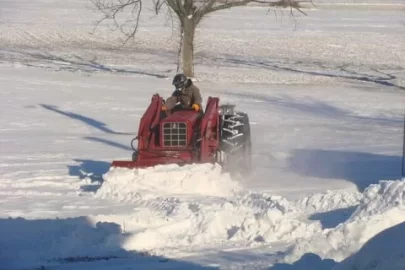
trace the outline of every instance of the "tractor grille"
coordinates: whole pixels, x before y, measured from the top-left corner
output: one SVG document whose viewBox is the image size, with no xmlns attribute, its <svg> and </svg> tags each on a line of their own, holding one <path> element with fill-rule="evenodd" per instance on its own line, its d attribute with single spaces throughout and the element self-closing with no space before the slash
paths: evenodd
<svg viewBox="0 0 405 270">
<path fill-rule="evenodd" d="M 186 136 L 187 132 L 186 123 L 179 123 L 175 122 L 177 123 L 164 123 L 163 126 L 163 146 L 170 147 L 180 147 L 187 146 L 187 140 Z"/>
</svg>

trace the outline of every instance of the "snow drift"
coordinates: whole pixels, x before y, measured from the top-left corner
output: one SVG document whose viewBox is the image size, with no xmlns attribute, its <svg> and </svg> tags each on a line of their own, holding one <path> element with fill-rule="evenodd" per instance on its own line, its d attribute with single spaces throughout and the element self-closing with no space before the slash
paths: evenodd
<svg viewBox="0 0 405 270">
<path fill-rule="evenodd" d="M 312 252 L 324 258 L 332 258 L 339 262 L 357 251 L 371 238 L 382 231 L 390 227 L 405 221 L 405 181 L 380 181 L 380 183 L 369 186 L 363 193 L 363 197 L 356 211 L 352 214 L 348 220 L 331 229 L 325 229 L 319 234 L 314 234 L 311 238 L 299 240 L 285 259 L 288 262 L 296 261 L 305 253 Z M 373 256 L 368 259 L 372 260 Z"/>
<path fill-rule="evenodd" d="M 367 242 L 364 245 L 357 253 L 351 256 L 335 267 L 333 270 L 350 270 L 354 269 L 359 270 L 364 270 L 375 269 L 382 270 L 405 269 L 405 247 L 402 241 L 398 241 L 405 238 L 405 224 L 404 222 L 387 229 L 381 232 L 372 238 Z"/>
<path fill-rule="evenodd" d="M 125 222 L 127 230 L 137 231 L 124 242 L 123 248 L 127 250 L 149 250 L 167 255 L 171 249 L 188 248 L 195 246 L 231 245 L 237 243 L 249 246 L 281 240 L 287 240 L 297 237 L 306 237 L 320 230 L 319 224 L 308 224 L 295 218 L 297 213 L 291 211 L 291 206 L 289 202 L 281 197 L 255 193 L 246 194 L 230 198 L 218 198 L 211 200 L 193 200 L 177 198 L 159 198 L 145 202 L 141 202 L 135 208 L 134 212 Z"/>
<path fill-rule="evenodd" d="M 308 238 L 322 231 L 322 226 L 318 223 L 309 223 L 302 217 L 303 213 L 309 213 L 337 206 L 336 198 L 342 198 L 344 194 L 353 200 L 341 201 L 340 207 L 346 207 L 357 204 L 356 195 L 339 191 L 334 193 L 328 192 L 322 195 L 318 194 L 295 201 L 289 201 L 282 197 L 264 193 L 246 192 L 230 198 L 216 198 L 212 200 L 190 200 L 178 198 L 159 198 L 145 202 L 139 202 L 140 207 L 126 220 L 126 225 L 130 230 L 137 231 L 124 245 L 126 250 L 137 249 L 156 250 L 174 247 L 188 247 L 192 245 L 213 245 L 217 244 L 230 245 L 237 243 L 247 246 L 252 246 L 279 241 L 290 241 L 297 238 Z"/>
<path fill-rule="evenodd" d="M 246 191 L 226 173 L 222 173 L 220 166 L 213 164 L 183 166 L 173 165 L 162 165 L 151 168 L 134 170 L 118 168 L 110 170 L 104 177 L 104 182 L 95 195 L 99 197 L 128 203 L 133 205 L 133 212 L 124 217 L 119 218 L 125 225 L 127 231 L 135 232 L 123 244 L 123 248 L 127 250 L 146 250 L 168 255 L 171 249 L 186 248 L 191 246 L 230 245 L 237 243 L 250 246 L 277 241 L 287 241 L 298 238 L 307 238 L 322 231 L 321 223 L 309 222 L 302 218 L 303 213 L 310 213 L 357 205 L 362 194 L 345 191 L 330 191 L 322 194 L 318 194 L 295 201 L 289 201 L 283 197 L 270 194 Z M 95 217 L 99 220 L 105 220 L 105 217 Z M 199 195 L 210 195 L 203 198 Z"/>
<path fill-rule="evenodd" d="M 217 164 L 206 164 L 179 166 L 175 164 L 169 165 L 159 165 L 149 168 L 141 169 L 113 168 L 103 176 L 104 181 L 96 196 L 107 199 L 111 199 L 128 202 L 133 202 L 142 199 L 146 199 L 158 196 L 167 195 L 193 194 L 213 196 L 230 196 L 242 188 L 237 182 L 233 181 L 228 173 L 223 173 L 221 167 Z"/>
</svg>

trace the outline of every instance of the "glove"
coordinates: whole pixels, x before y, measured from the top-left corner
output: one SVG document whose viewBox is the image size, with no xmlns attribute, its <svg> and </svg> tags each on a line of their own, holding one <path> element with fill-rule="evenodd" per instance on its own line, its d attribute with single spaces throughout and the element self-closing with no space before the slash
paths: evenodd
<svg viewBox="0 0 405 270">
<path fill-rule="evenodd" d="M 168 109 L 166 105 L 162 105 L 161 110 L 163 111 L 167 111 L 167 109 Z"/>
<path fill-rule="evenodd" d="M 192 110 L 193 109 L 198 112 L 200 110 L 200 106 L 197 104 L 193 104 L 192 106 Z"/>
</svg>

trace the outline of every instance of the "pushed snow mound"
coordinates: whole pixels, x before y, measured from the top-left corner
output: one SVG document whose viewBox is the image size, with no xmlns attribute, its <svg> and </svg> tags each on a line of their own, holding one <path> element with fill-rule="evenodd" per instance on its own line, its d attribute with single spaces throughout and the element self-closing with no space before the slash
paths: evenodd
<svg viewBox="0 0 405 270">
<path fill-rule="evenodd" d="M 321 211 L 324 212 L 332 210 L 350 207 L 358 205 L 363 196 L 362 193 L 342 190 L 344 191 L 328 191 L 324 193 L 316 194 L 304 198 L 299 200 L 295 204 L 298 210 L 304 212 L 308 213 Z"/>
<path fill-rule="evenodd" d="M 133 206 L 133 212 L 126 217 L 121 219 L 119 223 L 125 225 L 127 231 L 135 232 L 124 242 L 123 247 L 127 250 L 145 250 L 157 252 L 166 255 L 170 255 L 171 250 L 186 249 L 195 246 L 227 245 L 231 246 L 237 243 L 246 246 L 253 246 L 280 241 L 289 241 L 299 238 L 308 238 L 315 234 L 319 234 L 322 230 L 321 224 L 307 221 L 302 219 L 303 210 L 310 212 L 319 209 L 326 209 L 338 205 L 345 207 L 359 202 L 355 200 L 355 194 L 351 200 L 343 200 L 340 205 L 337 198 L 342 198 L 342 194 L 351 195 L 342 192 L 319 194 L 297 201 L 289 201 L 282 197 L 265 193 L 251 192 L 241 192 L 232 197 L 208 197 L 204 198 L 176 197 L 158 197 L 147 200 L 139 200 Z M 105 220 L 105 217 L 97 217 L 96 220 Z"/>
<path fill-rule="evenodd" d="M 404 239 L 405 235 L 405 222 L 404 222 L 387 229 L 381 232 L 372 238 L 355 254 L 345 260 L 334 268 L 332 270 L 368 270 L 373 269 L 384 270 L 405 269 L 405 245 L 398 239 Z"/>
<path fill-rule="evenodd" d="M 213 200 L 183 200 L 179 198 L 159 198 L 146 202 L 131 215 L 125 222 L 127 229 L 138 232 L 130 236 L 123 246 L 126 250 L 161 250 L 166 256 L 171 249 L 186 248 L 193 246 L 207 246 L 219 244 L 230 245 L 234 243 L 242 243 L 247 246 L 266 243 L 281 240 L 288 240 L 298 237 L 306 237 L 320 230 L 319 224 L 309 224 L 295 219 L 295 214 L 290 211 L 289 202 L 281 197 L 255 193 L 248 193 L 231 198 L 217 198 Z"/>
<path fill-rule="evenodd" d="M 378 184 L 369 186 L 363 193 L 363 197 L 357 209 L 348 220 L 340 224 L 336 228 L 323 230 L 322 233 L 315 235 L 309 239 L 305 239 L 299 240 L 295 246 L 291 249 L 290 254 L 284 259 L 288 262 L 292 262 L 297 260 L 305 253 L 312 252 L 324 258 L 331 258 L 340 261 L 359 250 L 364 243 L 377 234 L 390 227 L 405 221 L 405 181 L 401 181 L 382 181 Z"/>
<path fill-rule="evenodd" d="M 380 181 L 380 184 L 372 185 L 365 190 L 362 201 L 356 212 L 353 215 L 353 219 L 360 219 L 379 215 L 392 216 L 390 211 L 395 211 L 399 210 L 401 211 L 405 210 L 405 180 L 398 181 Z"/>
<path fill-rule="evenodd" d="M 223 173 L 220 165 L 216 164 L 203 164 L 179 166 L 174 164 L 172 165 L 159 165 L 151 168 L 139 169 L 113 168 L 103 176 L 104 181 L 100 189 L 97 191 L 96 196 L 108 199 L 113 199 L 121 201 L 132 202 L 159 196 L 169 195 L 192 194 L 211 196 L 230 196 L 241 190 L 241 186 L 237 182 L 233 181 L 228 173 Z"/>
<path fill-rule="evenodd" d="M 247 246 L 253 246 L 280 241 L 290 241 L 299 238 L 307 239 L 322 232 L 322 227 L 320 223 L 307 221 L 302 215 L 305 214 L 358 205 L 363 194 L 345 191 L 331 191 L 321 194 L 317 194 L 294 201 L 289 201 L 283 197 L 265 193 L 243 190 L 237 182 L 233 181 L 228 173 L 222 173 L 220 166 L 216 164 L 182 165 L 161 165 L 144 169 L 132 169 L 119 168 L 111 169 L 104 177 L 104 182 L 95 195 L 99 197 L 132 203 L 133 211 L 126 216 L 121 218 L 120 224 L 125 224 L 125 230 L 132 233 L 121 246 L 126 250 L 146 250 L 168 255 L 172 250 L 187 249 L 191 247 L 201 246 L 222 245 L 231 246 L 237 243 Z M 106 217 L 95 217 L 103 221 Z"/>
</svg>

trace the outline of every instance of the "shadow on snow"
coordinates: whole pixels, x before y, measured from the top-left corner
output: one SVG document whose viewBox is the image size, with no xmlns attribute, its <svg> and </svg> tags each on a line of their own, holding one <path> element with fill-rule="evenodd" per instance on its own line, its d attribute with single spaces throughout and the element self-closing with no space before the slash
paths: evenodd
<svg viewBox="0 0 405 270">
<path fill-rule="evenodd" d="M 131 151 L 131 154 L 133 150 L 130 146 L 125 145 L 103 138 L 93 137 L 89 136 L 84 138 L 86 139 L 86 140 L 103 144 L 109 146 L 127 151 Z"/>
<path fill-rule="evenodd" d="M 402 241 L 405 235 L 405 222 L 403 222 L 381 231 L 370 239 L 356 252 L 341 262 L 337 270 L 350 269 L 362 270 L 377 269 L 404 269 L 405 259 L 405 246 Z"/>
<path fill-rule="evenodd" d="M 119 135 L 134 135 L 133 133 L 129 133 L 119 132 L 115 131 L 110 128 L 104 123 L 97 120 L 77 113 L 61 110 L 57 106 L 45 104 L 40 104 L 40 106 L 47 110 L 51 111 L 56 113 L 67 117 L 81 122 L 85 124 L 98 130 L 108 134 Z M 127 151 L 132 151 L 132 148 L 128 145 L 124 145 L 114 141 L 103 138 L 89 136 L 84 138 L 86 140 L 99 143 Z"/>
<path fill-rule="evenodd" d="M 356 68 L 346 64 L 342 64 L 334 66 L 329 66 L 319 61 L 310 61 L 306 62 L 300 61 L 288 61 L 290 60 L 280 61 L 267 59 L 245 59 L 230 55 L 228 55 L 223 58 L 205 56 L 202 58 L 209 58 L 218 64 L 239 65 L 257 68 L 262 68 L 277 71 L 284 71 L 315 76 L 346 79 L 354 81 L 372 83 L 400 90 L 405 90 L 405 86 L 399 85 L 392 81 L 397 80 L 397 76 L 379 69 L 371 67 L 366 71 L 353 70 Z M 390 71 L 397 69 L 402 71 L 402 68 L 398 67 L 391 67 Z"/>
<path fill-rule="evenodd" d="M 310 176 L 328 179 L 344 179 L 353 182 L 358 187 L 359 191 L 363 191 L 368 185 L 377 183 L 381 180 L 392 180 L 399 179 L 401 175 L 401 157 L 360 152 L 342 151 L 314 149 L 298 149 L 293 151 L 291 156 L 288 161 L 289 169 L 293 172 L 301 175 Z"/>
<path fill-rule="evenodd" d="M 169 259 L 164 257 L 151 255 L 146 252 L 128 251 L 123 249 L 122 245 L 127 239 L 129 235 L 122 231 L 120 225 L 110 222 L 98 222 L 94 226 L 87 217 L 76 217 L 64 219 L 47 219 L 29 220 L 22 218 L 0 218 L 0 230 L 2 234 L 0 241 L 0 269 L 48 269 L 97 269 L 105 267 L 109 269 L 130 269 L 134 267 L 138 269 L 214 269 L 217 268 L 206 267 L 189 262 Z"/>
<path fill-rule="evenodd" d="M 309 218 L 309 220 L 319 220 L 321 224 L 323 229 L 331 228 L 335 228 L 337 226 L 341 223 L 345 222 L 354 212 L 357 208 L 357 206 L 354 206 L 350 207 L 338 209 L 337 209 L 325 212 L 317 213 L 312 214 Z"/>
<path fill-rule="evenodd" d="M 86 59 L 75 54 L 64 57 L 48 53 L 40 52 L 28 52 L 24 51 L 4 50 L 6 52 L 21 54 L 25 60 L 23 64 L 27 65 L 25 66 L 39 67 L 43 68 L 44 66 L 43 62 L 48 63 L 52 66 L 57 66 L 61 70 L 76 72 L 76 71 L 87 72 L 101 71 L 106 72 L 125 74 L 135 74 L 149 76 L 159 78 L 167 78 L 168 76 L 156 73 L 148 72 L 140 70 L 127 69 L 123 68 L 114 68 L 103 64 L 96 61 L 96 58 L 92 59 Z M 40 64 L 33 62 L 38 60 L 42 61 Z M 166 71 L 169 72 L 170 70 Z"/>
<path fill-rule="evenodd" d="M 336 264 L 335 260 L 329 259 L 322 259 L 317 255 L 312 253 L 308 253 L 303 255 L 300 259 L 292 264 L 282 263 L 278 263 L 267 269 L 270 270 L 331 270 Z"/>
<path fill-rule="evenodd" d="M 245 101 L 250 100 L 253 102 L 256 100 L 273 105 L 282 109 L 285 109 L 302 113 L 307 113 L 312 115 L 329 119 L 342 119 L 350 121 L 357 121 L 358 124 L 365 124 L 401 127 L 403 122 L 402 117 L 395 118 L 364 116 L 354 114 L 350 111 L 336 106 L 323 101 L 316 100 L 309 98 L 294 98 L 288 95 L 279 96 L 275 97 L 256 93 L 240 93 L 228 92 L 225 94 L 241 98 Z"/>
<path fill-rule="evenodd" d="M 110 163 L 104 161 L 100 161 L 84 159 L 74 159 L 75 162 L 79 164 L 75 165 L 68 165 L 68 171 L 69 175 L 78 177 L 82 180 L 87 179 L 91 181 L 89 183 L 80 187 L 82 191 L 87 192 L 94 192 L 98 190 L 101 186 L 103 182 L 103 177 L 102 177 L 104 173 L 108 172 L 110 167 Z"/>
<path fill-rule="evenodd" d="M 66 111 L 60 109 L 59 110 L 57 106 L 53 105 L 44 104 L 40 104 L 40 106 L 47 110 L 51 111 L 64 116 L 68 117 L 72 119 L 77 120 L 89 126 L 99 130 L 105 133 L 111 134 L 124 135 L 132 135 L 131 133 L 127 133 L 117 132 L 111 129 L 104 123 L 97 120 L 77 113 Z"/>
</svg>

